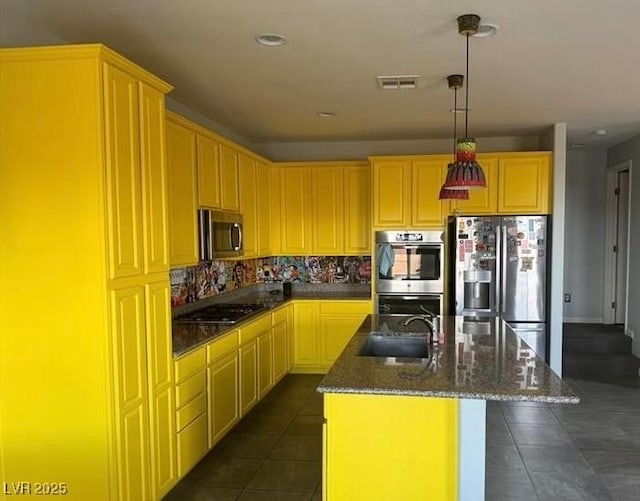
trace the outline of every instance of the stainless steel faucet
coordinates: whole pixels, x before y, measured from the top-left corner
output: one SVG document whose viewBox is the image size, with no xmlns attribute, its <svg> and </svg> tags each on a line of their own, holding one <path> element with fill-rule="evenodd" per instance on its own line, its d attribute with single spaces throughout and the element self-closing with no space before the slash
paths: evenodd
<svg viewBox="0 0 640 501">
<path fill-rule="evenodd" d="M 425 315 L 417 315 L 409 318 L 401 324 L 405 327 L 414 321 L 419 320 L 425 323 L 429 329 L 431 334 L 430 341 L 432 345 L 438 345 L 439 321 L 440 319 L 436 316 L 429 317 Z"/>
</svg>

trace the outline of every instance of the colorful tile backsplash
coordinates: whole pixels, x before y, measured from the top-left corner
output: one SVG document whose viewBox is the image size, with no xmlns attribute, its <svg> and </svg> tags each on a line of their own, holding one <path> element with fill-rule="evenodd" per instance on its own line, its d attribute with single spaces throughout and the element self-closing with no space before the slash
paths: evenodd
<svg viewBox="0 0 640 501">
<path fill-rule="evenodd" d="M 203 299 L 207 297 L 256 283 L 292 282 L 311 283 L 369 283 L 371 279 L 371 256 L 280 256 L 236 261 L 218 261 L 204 262 L 194 266 L 171 270 L 171 306 L 178 306 Z"/>
</svg>

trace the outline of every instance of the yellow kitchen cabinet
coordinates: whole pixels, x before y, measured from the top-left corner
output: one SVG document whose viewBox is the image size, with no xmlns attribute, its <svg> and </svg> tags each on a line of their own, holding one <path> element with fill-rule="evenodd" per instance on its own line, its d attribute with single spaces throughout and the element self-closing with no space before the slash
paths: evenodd
<svg viewBox="0 0 640 501">
<path fill-rule="evenodd" d="M 546 214 L 550 213 L 550 174 L 551 154 L 544 152 L 539 153 L 507 154 L 500 154 L 498 185 L 498 204 L 497 208 L 499 213 L 517 214 L 540 213 Z"/>
<path fill-rule="evenodd" d="M 221 193 L 221 205 L 223 210 L 239 211 L 240 207 L 239 196 L 238 152 L 233 148 L 223 143 L 220 147 L 220 171 Z"/>
<path fill-rule="evenodd" d="M 293 308 L 294 357 L 292 371 L 296 373 L 322 373 L 324 368 L 321 365 L 319 359 L 318 340 L 319 301 L 294 301 Z"/>
<path fill-rule="evenodd" d="M 257 337 L 258 361 L 258 384 L 259 398 L 263 398 L 273 386 L 273 340 L 271 326 L 269 329 Z"/>
<path fill-rule="evenodd" d="M 270 166 L 263 162 L 257 161 L 256 166 L 257 223 L 257 252 L 259 256 L 267 256 L 271 255 L 271 251 L 272 233 L 271 229 L 274 224 L 273 216 L 272 212 L 270 172 Z"/>
<path fill-rule="evenodd" d="M 343 167 L 335 166 L 313 165 L 310 172 L 311 210 L 311 229 L 312 239 L 311 252 L 317 255 L 338 255 L 343 252 L 344 244 L 344 208 Z"/>
<path fill-rule="evenodd" d="M 448 164 L 452 156 L 434 155 L 420 160 L 413 160 L 412 165 L 411 196 L 411 226 L 416 227 L 444 227 L 448 214 L 448 204 L 439 200 L 439 192 L 446 178 Z"/>
<path fill-rule="evenodd" d="M 256 339 L 252 340 L 242 345 L 239 350 L 239 356 L 240 370 L 239 374 L 240 392 L 240 412 L 241 416 L 246 415 L 251 408 L 257 403 L 259 397 L 258 384 L 258 352 Z"/>
<path fill-rule="evenodd" d="M 484 154 L 478 154 L 477 159 L 484 171 L 487 184 L 487 188 L 475 188 L 469 190 L 469 198 L 466 200 L 451 200 L 450 213 L 455 215 L 455 213 L 475 215 L 478 214 L 495 214 L 497 211 L 498 187 L 499 182 L 498 177 L 499 159 L 495 156 Z"/>
<path fill-rule="evenodd" d="M 338 301 L 321 301 L 319 316 L 319 337 L 320 347 L 319 351 L 321 364 L 330 367 L 335 361 L 367 315 L 371 313 L 372 307 L 370 301 L 353 301 L 342 300 Z"/>
<path fill-rule="evenodd" d="M 410 187 L 412 176 L 411 161 L 406 159 L 382 159 L 372 158 L 373 194 L 373 228 L 405 228 L 410 226 L 410 212 L 411 208 Z"/>
<path fill-rule="evenodd" d="M 171 267 L 183 266 L 196 264 L 198 259 L 197 215 L 196 162 L 196 134 L 180 116 L 167 112 L 166 131 L 167 159 L 167 165 L 169 180 L 169 219 L 170 241 L 170 263 Z"/>
<path fill-rule="evenodd" d="M 238 165 L 240 194 L 240 210 L 243 217 L 243 257 L 256 257 L 258 254 L 258 218 L 256 172 L 256 163 L 254 159 L 240 153 Z"/>
<path fill-rule="evenodd" d="M 270 250 L 271 255 L 280 255 L 282 251 L 282 228 L 281 205 L 282 195 L 281 174 L 282 168 L 278 165 L 271 165 L 268 169 L 268 188 L 270 191 L 270 215 L 271 219 L 270 236 Z"/>
<path fill-rule="evenodd" d="M 292 305 L 287 305 L 279 308 L 272 313 L 272 331 L 273 353 L 273 374 L 274 384 L 281 380 L 288 372 L 291 366 L 290 352 L 292 345 L 292 341 L 290 338 L 292 326 L 291 322 L 292 312 Z"/>
<path fill-rule="evenodd" d="M 309 223 L 310 206 L 309 181 L 310 172 L 308 167 L 302 166 L 288 166 L 280 168 L 280 206 L 281 228 L 281 253 L 291 255 L 302 255 L 311 250 L 311 229 Z"/>
<path fill-rule="evenodd" d="M 217 209 L 221 208 L 220 163 L 220 144 L 212 138 L 198 132 L 197 137 L 197 178 L 198 182 L 197 193 L 198 206 Z"/>
<path fill-rule="evenodd" d="M 371 242 L 371 169 L 369 165 L 347 165 L 344 170 L 344 254 L 351 255 L 367 255 L 372 253 Z"/>
<path fill-rule="evenodd" d="M 95 44 L 0 49 L 0 108 L 3 112 L 0 139 L 0 215 L 3 237 L 0 253 L 3 283 L 10 291 L 0 304 L 3 329 L 21 335 L 0 337 L 0 446 L 2 477 L 35 483 L 51 479 L 67 483 L 69 499 L 159 499 L 174 481 L 172 449 L 175 433 L 166 440 L 166 430 L 173 428 L 171 376 L 160 369 L 170 335 L 168 328 L 167 206 L 164 141 L 164 96 L 170 86 L 104 46 Z M 31 288 L 26 281 L 45 248 L 54 266 L 39 267 L 39 277 L 55 292 L 38 306 L 38 315 L 33 315 Z M 158 462 L 159 450 L 167 451 L 168 457 Z"/>
<path fill-rule="evenodd" d="M 394 499 L 421 501 L 425 499 L 452 501 L 457 500 L 458 436 L 458 403 L 457 399 L 357 394 L 336 394 L 324 393 L 324 412 L 326 420 L 323 431 L 323 494 L 327 500 L 352 499 Z M 380 421 L 370 417 L 377 416 L 394 426 L 380 426 Z M 408 448 L 400 444 L 411 444 Z"/>
</svg>

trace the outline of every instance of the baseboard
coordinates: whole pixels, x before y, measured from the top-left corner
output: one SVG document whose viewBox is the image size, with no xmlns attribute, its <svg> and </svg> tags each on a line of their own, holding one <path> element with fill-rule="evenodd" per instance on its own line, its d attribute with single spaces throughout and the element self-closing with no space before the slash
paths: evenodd
<svg viewBox="0 0 640 501">
<path fill-rule="evenodd" d="M 562 319 L 564 323 L 603 323 L 603 318 L 601 317 L 566 317 Z"/>
</svg>

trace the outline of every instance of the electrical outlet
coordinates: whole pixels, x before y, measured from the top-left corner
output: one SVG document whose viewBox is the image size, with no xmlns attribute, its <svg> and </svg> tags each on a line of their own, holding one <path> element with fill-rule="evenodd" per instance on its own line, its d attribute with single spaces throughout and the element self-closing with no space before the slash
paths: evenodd
<svg viewBox="0 0 640 501">
<path fill-rule="evenodd" d="M 564 302 L 568 303 L 571 302 L 571 293 L 564 293 Z"/>
<path fill-rule="evenodd" d="M 170 270 L 170 284 L 173 286 L 181 283 L 185 281 L 186 275 L 186 271 L 183 269 L 172 269 L 174 270 Z"/>
</svg>

